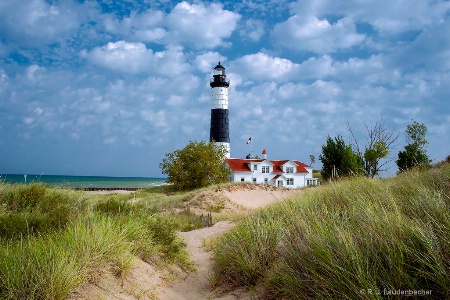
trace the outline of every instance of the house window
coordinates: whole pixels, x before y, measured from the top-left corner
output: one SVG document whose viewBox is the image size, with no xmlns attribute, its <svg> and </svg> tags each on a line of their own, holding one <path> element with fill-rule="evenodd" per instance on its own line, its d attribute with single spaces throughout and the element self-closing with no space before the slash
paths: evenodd
<svg viewBox="0 0 450 300">
<path fill-rule="evenodd" d="M 257 169 L 257 165 L 254 165 L 254 169 L 256 172 Z"/>
<path fill-rule="evenodd" d="M 294 169 L 293 167 L 286 167 L 286 173 L 293 173 Z"/>
<path fill-rule="evenodd" d="M 287 181 L 287 185 L 294 185 L 294 179 L 292 178 L 288 178 Z"/>
<path fill-rule="evenodd" d="M 267 186 L 268 182 L 268 178 L 264 178 L 264 184 L 266 184 Z"/>
<path fill-rule="evenodd" d="M 241 182 L 244 182 L 244 177 L 241 177 Z"/>
<path fill-rule="evenodd" d="M 317 184 L 316 180 L 312 179 L 307 179 L 307 183 L 308 187 L 310 185 L 316 185 Z"/>
<path fill-rule="evenodd" d="M 256 178 L 253 178 L 253 183 L 257 184 L 256 183 Z"/>
<path fill-rule="evenodd" d="M 269 173 L 269 166 L 263 166 L 262 169 L 262 173 Z"/>
</svg>

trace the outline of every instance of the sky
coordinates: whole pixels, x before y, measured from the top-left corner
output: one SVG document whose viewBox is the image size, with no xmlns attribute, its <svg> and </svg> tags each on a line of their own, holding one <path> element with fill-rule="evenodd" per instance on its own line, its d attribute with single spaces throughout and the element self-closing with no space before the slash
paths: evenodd
<svg viewBox="0 0 450 300">
<path fill-rule="evenodd" d="M 191 141 L 209 141 L 211 88 L 208 83 L 219 60 L 231 82 L 229 89 L 229 105 L 231 157 L 244 158 L 251 150 L 258 156 L 265 147 L 269 159 L 294 159 L 310 164 L 310 154 L 315 156 L 314 168 L 320 169 L 319 156 L 328 137 L 342 136 L 348 142 L 350 124 L 361 146 L 367 143 L 366 128 L 380 121 L 399 136 L 389 155 L 387 177 L 396 173 L 395 159 L 406 143 L 405 128 L 414 121 L 427 125 L 427 153 L 434 162 L 443 160 L 450 152 L 450 2 L 435 0 L 352 0 L 270 1 L 254 0 L 214 2 L 210 1 L 124 0 L 1 0 L 0 5 L 0 174 L 33 174 L 162 177 L 159 165 L 167 153 L 184 147 Z M 252 145 L 245 144 L 251 136 Z"/>
</svg>

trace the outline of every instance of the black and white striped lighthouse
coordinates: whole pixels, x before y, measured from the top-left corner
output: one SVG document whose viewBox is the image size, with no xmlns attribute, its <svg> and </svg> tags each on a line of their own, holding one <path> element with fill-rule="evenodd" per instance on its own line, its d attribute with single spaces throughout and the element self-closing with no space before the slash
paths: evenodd
<svg viewBox="0 0 450 300">
<path fill-rule="evenodd" d="M 225 72 L 225 68 L 219 63 L 214 69 L 214 75 L 210 82 L 212 92 L 211 107 L 211 118 L 210 137 L 210 141 L 215 141 L 216 143 L 225 147 L 227 151 L 226 157 L 230 159 L 230 144 L 229 131 L 228 108 L 228 89 L 230 82 L 226 77 Z"/>
</svg>

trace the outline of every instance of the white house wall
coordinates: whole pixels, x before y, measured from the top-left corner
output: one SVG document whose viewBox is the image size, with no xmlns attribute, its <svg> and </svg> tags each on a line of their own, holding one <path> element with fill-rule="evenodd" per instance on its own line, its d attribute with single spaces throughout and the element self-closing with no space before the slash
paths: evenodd
<svg viewBox="0 0 450 300">
<path fill-rule="evenodd" d="M 253 174 L 248 172 L 235 172 L 230 175 L 231 182 L 242 182 L 242 177 L 244 182 L 251 183 L 261 184 L 265 184 L 264 178 L 268 178 L 268 185 L 277 186 L 277 179 L 274 180 L 274 177 L 278 174 L 274 173 L 267 173 L 269 174 L 263 173 L 253 172 Z M 290 188 L 301 188 L 306 186 L 306 182 L 307 174 L 305 173 L 300 173 L 288 174 L 284 173 L 284 175 L 278 178 L 283 180 L 283 187 Z M 294 185 L 287 185 L 286 178 L 294 178 Z M 256 180 L 256 182 L 253 181 L 254 177 Z"/>
<path fill-rule="evenodd" d="M 312 174 L 313 168 L 309 167 L 305 167 L 307 173 L 296 173 L 297 168 L 297 164 L 295 162 L 291 161 L 286 162 L 283 166 L 283 171 L 286 171 L 286 167 L 293 167 L 294 173 L 285 173 L 273 172 L 274 165 L 268 160 L 266 160 L 259 162 L 255 162 L 255 161 L 247 163 L 248 166 L 252 172 L 231 172 L 229 178 L 231 182 L 242 182 L 261 184 L 265 184 L 265 178 L 267 178 L 267 184 L 273 186 L 278 186 L 278 180 L 283 180 L 283 187 L 288 188 L 302 188 L 307 186 L 307 179 L 314 179 Z M 269 173 L 262 173 L 262 168 L 267 166 L 269 167 Z M 287 180 L 293 178 L 293 185 L 287 185 Z M 257 165 L 257 169 L 254 171 L 254 165 Z M 278 178 L 274 179 L 279 174 Z"/>
</svg>

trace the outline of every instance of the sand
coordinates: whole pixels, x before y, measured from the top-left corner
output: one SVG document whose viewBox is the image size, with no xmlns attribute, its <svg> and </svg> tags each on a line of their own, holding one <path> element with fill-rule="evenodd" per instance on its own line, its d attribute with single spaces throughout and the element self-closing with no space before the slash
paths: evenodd
<svg viewBox="0 0 450 300">
<path fill-rule="evenodd" d="M 106 276 L 96 283 L 86 285 L 71 297 L 71 299 L 154 299 L 169 300 L 214 299 L 219 300 L 249 299 L 254 298 L 243 289 L 225 292 L 212 290 L 209 281 L 211 266 L 211 254 L 204 246 L 204 240 L 221 234 L 231 229 L 235 224 L 229 221 L 220 221 L 209 227 L 191 231 L 179 233 L 186 243 L 187 248 L 196 267 L 194 272 L 186 273 L 180 270 L 176 271 L 160 270 L 138 259 L 129 275 L 122 281 L 112 276 Z M 231 186 L 218 191 L 238 206 L 251 210 L 261 208 L 284 199 L 288 196 L 302 191 L 294 190 L 278 189 L 262 186 Z"/>
</svg>

